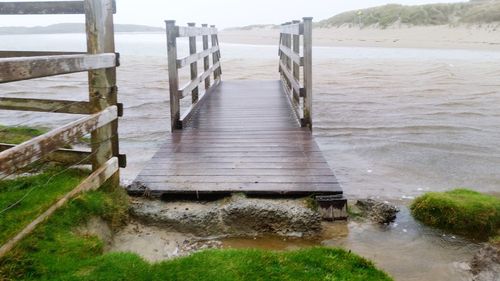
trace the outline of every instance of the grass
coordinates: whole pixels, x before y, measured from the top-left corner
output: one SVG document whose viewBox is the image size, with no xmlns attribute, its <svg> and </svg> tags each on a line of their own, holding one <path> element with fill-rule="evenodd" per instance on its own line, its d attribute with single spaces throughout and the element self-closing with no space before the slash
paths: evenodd
<svg viewBox="0 0 500 281">
<path fill-rule="evenodd" d="M 4 143 L 15 144 L 19 144 L 26 141 L 43 134 L 47 132 L 46 130 L 42 129 L 26 127 L 22 126 L 18 127 L 8 127 L 0 125 L 0 142 Z"/>
<path fill-rule="evenodd" d="M 493 245 L 499 248 L 500 248 L 500 235 L 496 236 L 492 238 L 491 238 L 489 242 Z"/>
<path fill-rule="evenodd" d="M 41 128 L 34 128 L 23 126 L 12 127 L 0 125 L 0 143 L 16 144 L 20 144 L 24 142 L 32 139 L 48 132 L 48 130 Z M 83 137 L 79 139 L 79 143 L 90 145 L 90 137 Z M 63 148 L 72 148 L 68 145 Z"/>
<path fill-rule="evenodd" d="M 444 230 L 474 238 L 485 239 L 498 234 L 500 229 L 500 199 L 496 197 L 465 189 L 459 189 L 442 193 L 434 192 L 426 194 L 414 200 L 411 206 L 412 213 L 415 218 L 430 226 L 436 227 Z"/>
<path fill-rule="evenodd" d="M 411 26 L 434 25 L 480 24 L 500 22 L 500 2 L 484 2 L 478 1 L 474 3 L 461 3 L 433 4 L 413 6 L 407 6 L 396 4 L 392 4 L 366 9 L 342 13 L 318 23 L 317 26 L 324 27 L 340 26 L 345 25 L 366 27 L 369 26 L 376 26 L 382 28 L 386 28 L 397 23 Z"/>
<path fill-rule="evenodd" d="M 28 194 L 18 205 L 0 215 L 0 244 L 4 243 L 9 238 L 17 233 L 34 219 L 46 210 L 62 196 L 77 186 L 84 177 L 88 175 L 88 171 L 78 170 L 71 170 L 61 173 L 61 168 L 53 168 L 35 176 L 21 177 L 14 180 L 0 181 L 0 211 L 4 210 Z"/>
</svg>

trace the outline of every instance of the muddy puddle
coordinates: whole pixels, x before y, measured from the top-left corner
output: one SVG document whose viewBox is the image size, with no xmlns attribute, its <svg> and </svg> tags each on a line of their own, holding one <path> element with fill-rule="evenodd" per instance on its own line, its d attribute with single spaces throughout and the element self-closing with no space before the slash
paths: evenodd
<svg viewBox="0 0 500 281">
<path fill-rule="evenodd" d="M 468 264 L 480 247 L 479 244 L 460 237 L 441 232 L 424 226 L 415 221 L 406 207 L 402 207 L 397 219 L 393 224 L 384 226 L 364 221 L 357 221 L 329 223 L 324 223 L 324 230 L 320 238 L 313 240 L 308 240 L 268 236 L 248 239 L 236 238 L 223 239 L 223 248 L 254 248 L 274 250 L 293 250 L 308 247 L 317 246 L 338 247 L 350 250 L 364 257 L 372 260 L 378 267 L 383 269 L 397 280 L 408 281 L 447 281 L 451 280 L 458 281 L 472 280 Z"/>
<path fill-rule="evenodd" d="M 348 222 L 323 223 L 323 230 L 320 236 L 309 239 L 269 235 L 241 238 L 199 237 L 189 234 L 169 231 L 157 226 L 146 225 L 135 221 L 115 235 L 114 239 L 109 248 L 110 252 L 133 252 L 137 253 L 147 260 L 154 262 L 187 255 L 196 251 L 215 248 L 235 249 L 248 248 L 253 248 L 277 251 L 287 251 L 316 246 L 337 247 L 346 249 L 371 260 L 380 268 L 386 271 L 398 281 L 446 281 L 450 280 L 459 281 L 468 281 L 472 280 L 469 263 L 474 255 L 480 248 L 480 244 L 463 238 L 429 228 L 415 221 L 411 216 L 408 208 L 403 206 L 395 222 L 389 225 L 380 225 L 364 220 L 352 220 Z"/>
</svg>

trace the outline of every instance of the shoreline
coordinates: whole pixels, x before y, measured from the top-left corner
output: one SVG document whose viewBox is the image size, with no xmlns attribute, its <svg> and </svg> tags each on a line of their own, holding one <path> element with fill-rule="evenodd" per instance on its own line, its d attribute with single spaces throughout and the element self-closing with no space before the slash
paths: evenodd
<svg viewBox="0 0 500 281">
<path fill-rule="evenodd" d="M 441 26 L 420 26 L 418 27 L 402 27 L 382 29 L 372 28 L 366 28 L 360 29 L 352 27 L 316 28 L 313 30 L 314 38 L 314 46 L 319 47 L 370 47 L 393 48 L 451 49 L 479 50 L 500 51 L 500 32 L 498 32 L 496 26 L 461 26 L 457 27 Z M 248 30 L 234 29 L 220 31 L 220 40 L 224 43 L 266 45 L 276 45 L 279 40 L 279 29 L 261 28 Z"/>
</svg>

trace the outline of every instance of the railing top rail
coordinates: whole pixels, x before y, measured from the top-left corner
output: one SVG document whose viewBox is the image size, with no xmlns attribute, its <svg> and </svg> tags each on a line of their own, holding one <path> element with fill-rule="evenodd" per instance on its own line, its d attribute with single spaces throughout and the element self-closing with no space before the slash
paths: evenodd
<svg viewBox="0 0 500 281">
<path fill-rule="evenodd" d="M 84 1 L 52 1 L 36 2 L 0 2 L 0 15 L 32 15 L 55 14 L 85 14 L 85 7 Z M 116 4 L 113 0 L 113 13 L 116 13 Z"/>
</svg>

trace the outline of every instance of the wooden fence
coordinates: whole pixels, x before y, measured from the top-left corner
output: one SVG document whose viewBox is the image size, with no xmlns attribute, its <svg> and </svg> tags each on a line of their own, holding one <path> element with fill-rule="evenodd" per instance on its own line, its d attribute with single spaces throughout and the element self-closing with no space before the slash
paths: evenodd
<svg viewBox="0 0 500 281">
<path fill-rule="evenodd" d="M 39 217 L 0 249 L 0 258 L 18 242 L 71 197 L 85 191 L 98 188 L 107 181 L 115 186 L 119 186 L 119 168 L 127 166 L 125 156 L 119 154 L 118 117 L 122 115 L 122 106 L 117 101 L 116 68 L 119 64 L 119 56 L 115 53 L 113 15 L 116 10 L 114 0 L 86 0 L 82 1 L 34 2 L 0 2 L 0 15 L 69 14 L 86 14 L 87 53 L 0 51 L 0 83 L 4 83 L 79 72 L 88 72 L 89 101 L 70 101 L 39 99 L 9 98 L 0 98 L 0 109 L 54 113 L 81 114 L 89 115 L 19 145 L 0 144 L 0 173 L 8 175 L 40 159 L 52 160 L 70 165 L 77 164 L 92 164 L 93 173 L 77 187 Z M 87 134 L 91 134 L 91 151 L 80 151 L 60 148 L 78 141 Z"/>
<path fill-rule="evenodd" d="M 312 119 L 312 22 L 312 18 L 307 17 L 300 21 L 296 21 L 284 23 L 281 27 L 279 47 L 279 70 L 284 90 L 289 98 L 296 115 L 302 126 L 312 129 L 313 124 Z M 302 80 L 301 77 L 301 67 L 302 69 Z"/>
<path fill-rule="evenodd" d="M 205 97 L 209 95 L 220 82 L 222 73 L 220 59 L 220 51 L 218 39 L 218 32 L 214 25 L 210 26 L 204 24 L 200 27 L 195 27 L 195 23 L 189 23 L 187 27 L 176 26 L 174 20 L 166 21 L 169 78 L 171 121 L 171 130 L 182 129 L 203 102 Z M 181 37 L 189 37 L 189 55 L 183 58 L 178 58 L 177 41 Z M 190 76 L 191 80 L 181 88 L 179 88 L 179 69 L 190 65 Z M 180 108 L 180 100 L 191 94 L 192 100 L 191 105 L 189 109 L 181 115 Z M 197 53 L 197 37 L 202 36 L 203 46 L 203 50 Z M 198 61 L 203 60 L 203 66 L 204 72 L 198 76 Z M 205 93 L 201 96 L 200 85 L 204 82 Z M 211 75 L 213 74 L 214 83 L 211 85 Z M 212 56 L 212 63 L 210 63 L 210 56 Z M 210 37 L 210 48 L 209 45 L 209 35 Z"/>
</svg>

